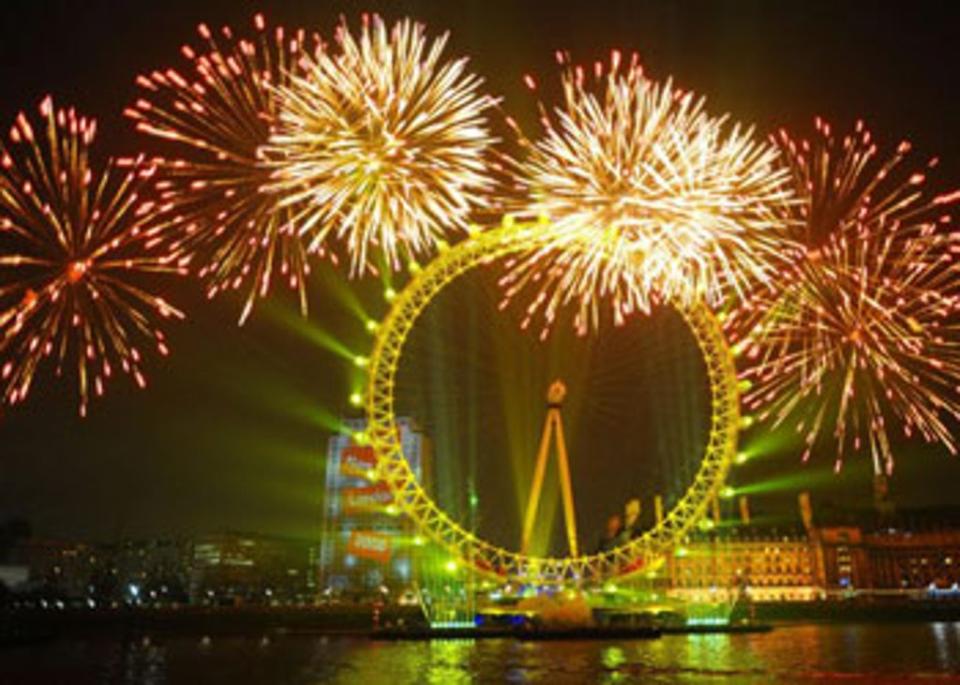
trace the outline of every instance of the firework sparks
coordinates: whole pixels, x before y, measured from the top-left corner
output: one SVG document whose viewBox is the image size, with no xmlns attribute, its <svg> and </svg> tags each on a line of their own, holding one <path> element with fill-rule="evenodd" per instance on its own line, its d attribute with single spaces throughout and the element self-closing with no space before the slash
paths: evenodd
<svg viewBox="0 0 960 685">
<path fill-rule="evenodd" d="M 797 431 L 806 437 L 805 461 L 822 435 L 834 436 L 838 471 L 846 452 L 868 446 L 877 473 L 892 472 L 891 423 L 897 423 L 907 437 L 917 433 L 956 452 L 956 441 L 944 421 L 947 416 L 960 417 L 960 332 L 955 315 L 960 306 L 955 255 L 960 249 L 960 234 L 949 233 L 947 207 L 960 199 L 957 192 L 933 197 L 923 189 L 927 171 L 910 171 L 903 163 L 911 147 L 904 141 L 886 161 L 881 161 L 869 132 L 860 121 L 853 132 L 839 140 L 826 123 L 817 120 L 815 141 L 794 142 L 782 131 L 779 139 L 797 187 L 805 199 L 798 208 L 797 237 L 804 247 L 793 268 L 775 287 L 759 291 L 728 323 L 734 334 L 747 334 L 741 345 L 748 368 L 745 375 L 754 384 L 745 397 L 746 406 L 776 425 L 795 418 Z"/>
<path fill-rule="evenodd" d="M 372 265 L 371 246 L 376 246 L 390 268 L 398 269 L 401 254 L 414 255 L 431 250 L 450 229 L 465 229 L 471 211 L 482 205 L 492 185 L 486 157 L 494 141 L 487 129 L 484 112 L 496 103 L 480 91 L 482 80 L 466 71 L 467 60 L 444 61 L 443 54 L 448 34 L 429 42 L 422 26 L 406 19 L 388 29 L 380 17 L 365 17 L 360 36 L 354 36 L 344 24 L 338 28 L 336 54 L 320 53 L 311 58 L 305 72 L 278 89 L 282 99 L 280 125 L 267 151 L 276 166 L 271 189 L 282 194 L 282 207 L 301 206 L 295 213 L 302 234 L 310 235 L 311 246 L 320 246 L 330 234 L 345 242 L 351 256 L 353 274 L 361 273 Z"/>
<path fill-rule="evenodd" d="M 753 279 L 766 280 L 772 255 L 781 249 L 778 210 L 789 198 L 784 173 L 773 166 L 778 153 L 773 146 L 754 141 L 751 131 L 727 124 L 727 117 L 713 118 L 704 111 L 704 101 L 673 87 L 670 81 L 660 85 L 645 78 L 635 56 L 625 67 L 616 51 L 609 69 L 598 63 L 591 78 L 581 68 L 567 66 L 565 55 L 557 54 L 563 68 L 563 105 L 551 115 L 541 106 L 544 135 L 536 142 L 519 135 L 529 154 L 517 167 L 518 179 L 530 194 L 520 211 L 546 218 L 550 235 L 543 248 L 511 265 L 502 282 L 507 303 L 529 288 L 534 291 L 525 325 L 539 312 L 545 318 L 545 334 L 561 307 L 574 302 L 579 308 L 574 322 L 581 334 L 598 323 L 601 302 L 610 300 L 616 321 L 637 310 L 647 311 L 656 299 L 717 302 L 731 290 L 740 293 Z M 527 76 L 527 85 L 534 89 L 535 82 Z"/>
<path fill-rule="evenodd" d="M 237 38 L 228 26 L 221 29 L 219 38 L 204 23 L 197 28 L 206 45 L 199 51 L 186 45 L 181 51 L 191 64 L 194 76 L 184 76 L 172 68 L 140 76 L 136 82 L 145 92 L 126 113 L 143 133 L 171 141 L 178 156 L 161 161 L 159 183 L 164 209 L 184 234 L 178 248 L 199 262 L 198 275 L 206 283 L 208 298 L 228 290 L 243 290 L 246 294 L 240 317 L 241 324 L 249 316 L 257 298 L 267 296 L 277 271 L 290 288 L 298 292 L 303 312 L 307 306 L 306 282 L 310 271 L 308 254 L 292 221 L 292 209 L 279 204 L 277 196 L 262 191 L 271 173 L 260 151 L 268 141 L 278 112 L 275 88 L 287 85 L 306 55 L 323 49 L 319 38 L 300 31 L 289 34 L 280 27 L 270 30 L 260 14 L 254 20 L 257 37 L 253 40 Z"/>
<path fill-rule="evenodd" d="M 40 106 L 45 132 L 38 140 L 28 117 L 21 113 L 10 131 L 11 149 L 0 143 L 0 372 L 4 400 L 11 405 L 26 399 L 37 371 L 46 358 L 54 359 L 58 376 L 73 358 L 78 376 L 80 413 L 85 416 L 91 392 L 102 396 L 107 381 L 117 368 L 131 375 L 142 388 L 146 383 L 139 344 L 146 341 L 164 355 L 169 352 L 162 332 L 157 326 L 157 318 L 184 317 L 178 310 L 136 282 L 144 275 L 160 273 L 184 273 L 184 266 L 170 252 L 164 237 L 165 226 L 155 222 L 156 204 L 140 195 L 155 169 L 141 159 L 112 162 L 101 175 L 92 168 L 88 154 L 96 132 L 96 122 L 77 115 L 73 110 L 56 109 L 49 97 Z"/>
</svg>

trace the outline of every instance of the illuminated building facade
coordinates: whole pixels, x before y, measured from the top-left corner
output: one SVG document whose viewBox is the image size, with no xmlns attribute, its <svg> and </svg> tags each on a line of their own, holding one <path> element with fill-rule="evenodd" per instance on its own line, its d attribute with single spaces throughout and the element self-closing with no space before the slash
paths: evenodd
<svg viewBox="0 0 960 685">
<path fill-rule="evenodd" d="M 900 515 L 888 515 L 878 525 L 867 521 L 840 526 L 819 528 L 816 533 L 823 555 L 824 584 L 828 591 L 873 591 L 881 593 L 960 594 L 960 518 L 955 510 L 908 511 Z"/>
<path fill-rule="evenodd" d="M 364 420 L 346 421 L 347 433 L 332 436 L 329 442 L 326 466 L 323 531 L 320 553 L 320 582 L 323 593 L 328 597 L 367 596 L 385 589 L 396 595 L 412 588 L 416 576 L 417 550 L 421 542 L 412 523 L 393 503 L 391 494 L 387 485 L 375 481 L 373 473 L 377 460 L 371 447 L 354 441 L 353 435 L 362 433 L 367 426 Z M 403 453 L 421 484 L 428 489 L 431 481 L 431 445 L 411 419 L 397 419 Z"/>
<path fill-rule="evenodd" d="M 135 541 L 129 540 L 100 544 L 38 540 L 27 540 L 14 549 L 12 557 L 29 572 L 25 590 L 43 596 L 59 598 L 69 603 L 94 607 L 102 605 L 184 603 L 188 600 L 187 587 L 191 545 L 186 541 L 162 539 Z"/>
<path fill-rule="evenodd" d="M 808 495 L 800 497 L 801 526 L 777 529 L 727 521 L 723 529 L 695 535 L 666 562 L 668 594 L 676 598 L 720 602 L 746 598 L 756 602 L 789 602 L 860 597 L 896 597 L 920 599 L 960 599 L 960 512 L 954 510 L 914 511 L 896 515 L 889 511 L 815 513 Z"/>
<path fill-rule="evenodd" d="M 230 532 L 204 536 L 194 541 L 190 573 L 190 598 L 192 603 L 214 605 L 240 605 L 249 604 L 288 605 L 312 603 L 316 596 L 316 545 L 310 542 L 271 536 Z"/>
<path fill-rule="evenodd" d="M 848 525 L 832 525 L 813 528 L 809 532 L 818 554 L 818 577 L 825 591 L 835 593 L 849 592 L 857 588 L 865 588 L 870 586 L 869 560 L 863 545 L 863 533 L 860 527 Z"/>
<path fill-rule="evenodd" d="M 960 580 L 960 530 L 950 530 L 913 533 L 897 531 L 880 536 L 866 536 L 865 540 L 870 560 L 872 587 L 880 589 L 923 588 L 934 588 L 938 590 L 957 591 Z"/>
<path fill-rule="evenodd" d="M 746 527 L 739 530 L 695 538 L 678 550 L 667 563 L 669 578 L 669 595 L 675 598 L 700 602 L 727 601 L 743 597 L 759 602 L 810 601 L 823 597 L 817 576 L 816 550 L 803 529 L 778 530 Z"/>
<path fill-rule="evenodd" d="M 86 543 L 31 539 L 23 542 L 14 549 L 11 555 L 11 561 L 28 569 L 28 581 L 32 587 L 42 590 L 46 594 L 69 598 L 86 596 L 91 579 L 102 559 L 96 546 Z"/>
</svg>

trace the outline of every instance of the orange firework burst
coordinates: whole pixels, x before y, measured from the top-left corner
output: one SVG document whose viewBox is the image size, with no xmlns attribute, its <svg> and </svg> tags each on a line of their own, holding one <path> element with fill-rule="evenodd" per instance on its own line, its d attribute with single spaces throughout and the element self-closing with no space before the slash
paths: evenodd
<svg viewBox="0 0 960 685">
<path fill-rule="evenodd" d="M 544 217 L 549 235 L 542 249 L 516 261 L 502 280 L 507 302 L 523 291 L 534 292 L 526 320 L 541 312 L 547 332 L 562 305 L 576 305 L 575 325 L 582 334 L 598 323 L 600 307 L 610 303 L 616 321 L 637 310 L 647 311 L 656 299 L 720 302 L 726 295 L 748 291 L 753 281 L 769 279 L 772 259 L 783 246 L 779 208 L 790 199 L 784 171 L 776 169 L 777 149 L 754 139 L 750 130 L 727 124 L 727 117 L 712 118 L 704 109 L 704 100 L 674 87 L 670 81 L 660 85 L 645 78 L 636 58 L 622 66 L 620 53 L 614 52 L 609 70 L 598 62 L 591 78 L 579 67 L 569 67 L 564 53 L 557 53 L 563 68 L 563 104 L 552 115 L 541 105 L 544 134 L 537 140 L 520 139 L 529 154 L 517 166 L 518 180 L 529 192 L 519 211 Z"/>
<path fill-rule="evenodd" d="M 96 133 L 96 122 L 79 116 L 73 110 L 55 109 L 49 96 L 40 106 L 46 133 L 38 141 L 28 117 L 20 113 L 9 135 L 15 147 L 8 149 L 0 142 L 0 350 L 3 397 L 11 405 L 26 398 L 37 370 L 46 358 L 54 358 L 58 376 L 72 356 L 78 373 L 80 414 L 85 416 L 91 391 L 100 396 L 116 368 L 132 375 L 141 388 L 146 384 L 139 345 L 144 340 L 166 355 L 169 350 L 155 320 L 184 315 L 138 281 L 148 274 L 186 272 L 165 243 L 164 226 L 156 221 L 156 203 L 140 196 L 156 169 L 141 159 L 111 162 L 102 174 L 93 169 L 88 154 Z"/>
<path fill-rule="evenodd" d="M 263 191 L 271 172 L 260 151 L 268 141 L 277 116 L 276 88 L 288 85 L 308 53 L 322 49 L 319 37 L 300 31 L 288 33 L 281 27 L 269 31 L 261 14 L 254 19 L 257 39 L 236 39 L 230 27 L 221 28 L 219 40 L 205 23 L 198 26 L 206 45 L 199 51 L 186 45 L 181 52 L 191 63 L 193 76 L 184 76 L 172 68 L 138 77 L 137 82 L 145 92 L 126 113 L 142 132 L 173 142 L 175 156 L 161 162 L 159 186 L 165 212 L 184 234 L 177 249 L 199 260 L 198 274 L 206 283 L 209 298 L 223 291 L 245 289 L 245 302 L 239 319 L 242 324 L 252 311 L 256 298 L 267 295 L 277 272 L 299 295 L 304 313 L 307 305 L 306 281 L 310 271 L 308 255 L 293 222 L 294 208 L 280 204 L 276 195 Z"/>
<path fill-rule="evenodd" d="M 918 432 L 928 441 L 939 441 L 955 453 L 957 441 L 943 419 L 960 417 L 960 325 L 956 322 L 960 301 L 960 281 L 954 256 L 960 249 L 960 234 L 949 233 L 948 206 L 960 199 L 959 193 L 934 196 L 924 190 L 926 170 L 908 170 L 903 163 L 911 148 L 904 142 L 883 162 L 869 132 L 860 121 L 853 132 L 839 139 L 825 122 L 817 120 L 815 141 L 794 142 L 782 130 L 779 139 L 797 187 L 804 199 L 795 227 L 798 241 L 804 244 L 794 267 L 772 287 L 760 290 L 728 323 L 733 335 L 744 335 L 745 376 L 753 385 L 745 397 L 746 406 L 776 424 L 792 419 L 807 442 L 803 460 L 808 459 L 821 434 L 833 434 L 839 470 L 846 451 L 868 445 L 877 473 L 892 471 L 894 459 L 888 430 L 894 421 L 908 437 Z"/>
<path fill-rule="evenodd" d="M 282 98 L 280 124 L 268 150 L 276 171 L 270 188 L 283 195 L 282 207 L 299 206 L 295 213 L 301 232 L 310 236 L 312 246 L 320 246 L 330 234 L 344 241 L 350 251 L 353 274 L 371 267 L 370 248 L 376 245 L 390 268 L 398 268 L 401 253 L 412 255 L 432 249 L 450 230 L 466 228 L 470 212 L 484 204 L 493 185 L 486 157 L 494 141 L 487 129 L 485 114 L 495 101 L 479 91 L 483 81 L 466 70 L 466 60 L 445 61 L 442 56 L 448 35 L 429 42 L 422 25 L 404 19 L 389 29 L 380 17 L 365 17 L 360 36 L 354 36 L 344 23 L 337 31 L 337 51 L 313 56 L 303 72 L 278 89 Z"/>
</svg>

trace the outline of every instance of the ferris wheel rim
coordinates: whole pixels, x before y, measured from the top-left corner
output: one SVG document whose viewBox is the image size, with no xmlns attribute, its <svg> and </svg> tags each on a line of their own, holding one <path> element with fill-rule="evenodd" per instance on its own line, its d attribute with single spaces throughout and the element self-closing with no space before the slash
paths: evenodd
<svg viewBox="0 0 960 685">
<path fill-rule="evenodd" d="M 674 549 L 705 516 L 712 498 L 717 497 L 735 458 L 740 419 L 738 383 L 732 352 L 714 315 L 701 301 L 690 306 L 673 304 L 694 335 L 706 366 L 711 399 L 711 419 L 708 439 L 698 472 L 682 497 L 660 521 L 633 540 L 607 551 L 574 557 L 543 557 L 522 554 L 493 544 L 463 528 L 447 514 L 421 486 L 402 450 L 394 409 L 395 378 L 406 339 L 423 310 L 447 284 L 476 267 L 514 253 L 535 249 L 542 243 L 544 223 L 515 223 L 508 218 L 500 227 L 472 235 L 469 239 L 443 250 L 413 276 L 409 283 L 394 297 L 389 312 L 375 332 L 373 352 L 369 360 L 365 402 L 367 421 L 366 437 L 377 458 L 376 477 L 388 486 L 399 510 L 411 517 L 419 531 L 450 551 L 455 558 L 483 574 L 509 579 L 568 580 L 592 579 L 596 581 L 632 574 L 646 569 L 651 561 Z"/>
</svg>

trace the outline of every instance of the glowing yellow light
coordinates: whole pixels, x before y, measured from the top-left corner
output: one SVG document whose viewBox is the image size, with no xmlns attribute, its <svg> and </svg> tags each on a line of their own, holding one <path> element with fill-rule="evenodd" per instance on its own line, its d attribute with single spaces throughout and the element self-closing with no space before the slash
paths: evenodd
<svg viewBox="0 0 960 685">
<path fill-rule="evenodd" d="M 734 460 L 737 465 L 743 465 L 749 460 L 749 456 L 747 452 L 740 451 L 742 452 L 738 452 Z"/>
<path fill-rule="evenodd" d="M 363 403 L 363 395 L 359 392 L 353 392 L 350 396 L 349 400 L 351 405 L 355 407 L 361 407 Z"/>
<path fill-rule="evenodd" d="M 720 496 L 725 499 L 729 499 L 735 496 L 735 489 L 730 486 L 726 486 L 720 491 Z"/>
</svg>

